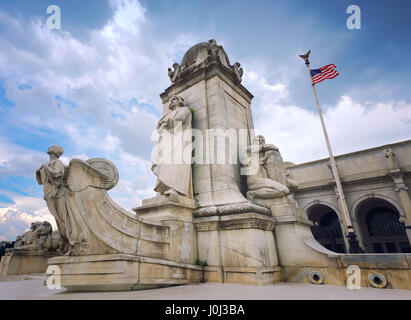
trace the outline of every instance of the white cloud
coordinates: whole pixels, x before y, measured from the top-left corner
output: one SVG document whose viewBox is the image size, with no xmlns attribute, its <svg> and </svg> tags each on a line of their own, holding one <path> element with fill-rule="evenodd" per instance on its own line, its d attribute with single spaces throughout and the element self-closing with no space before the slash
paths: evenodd
<svg viewBox="0 0 411 320">
<path fill-rule="evenodd" d="M 91 154 L 111 160 L 118 168 L 120 175 L 119 185 L 109 193 L 120 205 L 130 209 L 138 204 L 144 196 L 151 196 L 155 179 L 150 170 L 151 132 L 156 126 L 158 110 L 162 110 L 159 95 L 169 84 L 167 69 L 183 51 L 194 42 L 191 34 L 179 34 L 173 39 L 153 34 L 151 22 L 147 19 L 145 9 L 138 1 L 113 0 L 114 15 L 102 28 L 92 31 L 89 37 L 80 40 L 64 30 L 48 30 L 42 20 L 21 21 L 0 11 L 0 27 L 5 33 L 0 39 L 0 74 L 5 80 L 6 97 L 15 104 L 4 122 L 15 130 L 26 129 L 59 133 L 58 145 L 66 146 L 60 137 L 65 136 L 68 144 L 74 146 L 73 151 L 83 159 L 89 158 Z M 18 146 L 1 138 L 0 145 L 4 151 L 0 156 L 0 175 L 19 175 L 34 177 L 35 170 L 48 159 L 47 154 Z M 22 220 L 24 216 L 14 207 L 8 207 L 7 215 L 10 219 L 17 214 Z M 67 166 L 72 156 L 66 152 L 62 159 Z M 141 102 L 156 106 L 152 110 L 142 107 Z M 18 87 L 22 84 L 28 84 L 24 90 Z"/>
<path fill-rule="evenodd" d="M 10 240 L 14 240 L 16 236 L 21 234 L 28 230 L 32 222 L 43 221 L 47 221 L 51 223 L 53 230 L 57 229 L 54 217 L 52 216 L 47 207 L 46 203 L 43 199 L 20 195 L 6 190 L 0 190 L 0 195 L 5 195 L 13 201 L 13 205 L 9 205 L 0 208 L 0 231 L 2 235 Z"/>
<path fill-rule="evenodd" d="M 248 83 L 256 97 L 252 105 L 256 131 L 266 136 L 267 142 L 275 144 L 280 150 L 285 160 L 300 163 L 328 157 L 325 141 L 318 113 L 298 106 L 287 104 L 288 91 L 285 83 L 278 82 L 270 85 L 264 77 L 251 71 L 252 76 L 247 78 Z M 409 139 L 411 130 L 411 105 L 404 102 L 368 102 L 364 104 L 354 101 L 348 94 L 339 98 L 335 106 L 323 106 L 323 113 L 331 144 L 335 155 L 351 152 L 384 144 Z"/>
<path fill-rule="evenodd" d="M 34 175 L 37 168 L 48 159 L 47 154 L 38 152 L 30 149 L 19 146 L 8 141 L 4 138 L 0 136 L 0 176 L 20 176 L 29 177 Z"/>
<path fill-rule="evenodd" d="M 58 131 L 71 137 L 78 147 L 90 148 L 89 141 L 101 140 L 108 135 L 117 138 L 117 142 L 134 155 L 147 154 L 147 130 L 155 127 L 156 117 L 152 112 L 142 108 L 132 111 L 130 105 L 132 98 L 140 103 L 149 103 L 161 111 L 161 101 L 158 94 L 169 85 L 166 69 L 172 65 L 177 54 L 192 44 L 192 37 L 188 35 L 176 35 L 176 39 L 158 39 L 158 35 L 153 34 L 151 23 L 146 17 L 145 8 L 137 1 L 118 0 L 112 2 L 115 11 L 113 16 L 102 29 L 92 31 L 90 37 L 84 40 L 77 39 L 63 29 L 58 32 L 48 30 L 43 21 L 35 20 L 23 23 L 0 12 L 0 18 L 5 18 L 0 24 L 6 31 L 6 35 L 0 39 L 0 59 L 2 74 L 6 79 L 6 96 L 16 105 L 9 117 L 17 125 L 24 123 L 33 126 L 46 128 Z M 61 97 L 66 101 L 71 101 L 74 105 L 63 103 L 58 108 L 55 96 Z M 29 83 L 32 87 L 21 91 L 17 86 L 22 83 Z M 113 113 L 122 115 L 122 119 L 112 117 Z M 23 41 L 26 35 L 30 35 L 30 41 Z M 94 128 L 90 129 L 90 119 Z M 134 137 L 134 142 L 130 141 L 130 137 Z"/>
</svg>

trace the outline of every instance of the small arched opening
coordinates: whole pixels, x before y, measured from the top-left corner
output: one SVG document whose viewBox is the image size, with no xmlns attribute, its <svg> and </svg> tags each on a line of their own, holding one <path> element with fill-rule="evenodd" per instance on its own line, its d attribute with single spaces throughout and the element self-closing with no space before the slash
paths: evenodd
<svg viewBox="0 0 411 320">
<path fill-rule="evenodd" d="M 406 232 L 404 224 L 399 221 L 400 215 L 397 209 L 392 204 L 385 200 L 376 198 L 365 199 L 359 206 L 357 214 L 363 240 L 364 246 L 367 252 L 372 253 L 411 253 L 411 247 Z"/>
<path fill-rule="evenodd" d="M 346 250 L 343 235 L 337 213 L 330 207 L 326 205 L 322 204 L 316 204 L 307 210 L 308 217 L 314 224 L 311 228 L 314 237 L 321 245 L 330 250 L 335 252 L 342 253 L 346 253 Z"/>
</svg>

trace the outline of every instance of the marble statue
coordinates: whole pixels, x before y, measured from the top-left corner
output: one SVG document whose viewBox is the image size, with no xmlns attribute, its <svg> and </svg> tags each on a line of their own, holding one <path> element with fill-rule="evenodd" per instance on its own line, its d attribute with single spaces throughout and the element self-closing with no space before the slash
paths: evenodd
<svg viewBox="0 0 411 320">
<path fill-rule="evenodd" d="M 80 255 L 90 253 L 109 252 L 110 251 L 94 241 L 90 228 L 85 228 L 84 217 L 99 205 L 90 199 L 91 193 L 87 191 L 87 187 L 92 187 L 97 189 L 101 193 L 113 187 L 118 182 L 118 173 L 116 168 L 109 161 L 97 158 L 84 161 L 77 159 L 72 159 L 66 168 L 59 158 L 64 152 L 62 147 L 58 146 L 51 146 L 47 152 L 50 156 L 50 160 L 41 166 L 36 172 L 36 176 L 38 183 L 43 185 L 44 194 L 44 198 L 50 211 L 53 215 L 56 221 L 61 239 L 61 244 L 60 251 L 65 255 Z"/>
<path fill-rule="evenodd" d="M 67 189 L 63 184 L 63 180 L 66 168 L 63 163 L 59 158 L 64 152 L 62 147 L 56 145 L 48 148 L 47 153 L 49 154 L 50 160 L 41 166 L 36 172 L 36 177 L 38 184 L 43 185 L 44 199 L 46 201 L 48 208 L 55 218 L 61 239 L 61 246 L 60 250 L 64 253 L 69 253 L 69 235 L 71 232 L 71 226 L 69 214 L 66 204 L 66 199 Z"/>
<path fill-rule="evenodd" d="M 248 150 L 251 152 L 258 152 L 259 154 L 260 163 L 259 168 L 256 174 L 250 175 L 247 176 L 247 187 L 248 185 L 247 199 L 258 204 L 255 198 L 261 198 L 265 199 L 282 197 L 287 195 L 291 192 L 284 183 L 284 179 L 281 173 L 276 166 L 278 159 L 276 155 L 278 148 L 271 144 L 265 144 L 265 140 L 263 136 L 259 135 L 254 138 L 254 144 L 250 146 Z"/>
<path fill-rule="evenodd" d="M 20 241 L 17 241 L 17 245 L 14 246 L 14 250 L 19 251 L 39 250 L 51 248 L 51 235 L 52 231 L 51 224 L 46 221 L 41 222 L 33 222 L 30 226 L 30 230 L 23 234 Z"/>
<path fill-rule="evenodd" d="M 399 170 L 398 164 L 396 158 L 395 159 L 395 154 L 392 150 L 391 148 L 386 148 L 384 151 L 385 157 L 389 160 L 390 166 L 390 170 L 397 171 L 395 170 Z"/>
<path fill-rule="evenodd" d="M 35 222 L 31 223 L 30 229 L 22 234 L 16 237 L 16 241 L 9 245 L 0 246 L 0 281 L 6 279 L 7 276 L 12 275 L 18 275 L 36 273 L 42 273 L 46 272 L 49 257 L 50 258 L 60 256 L 61 252 L 59 251 L 60 245 L 60 237 L 58 231 L 52 231 L 52 225 L 47 221 Z"/>
<path fill-rule="evenodd" d="M 162 195 L 183 195 L 193 199 L 192 190 L 191 157 L 192 150 L 191 147 L 191 141 L 192 115 L 191 111 L 184 103 L 183 99 L 173 95 L 169 100 L 169 111 L 159 121 L 157 125 L 157 129 L 159 136 L 159 141 L 154 152 L 152 170 L 158 179 L 154 190 Z"/>
<path fill-rule="evenodd" d="M 44 250 L 49 251 L 58 249 L 58 238 L 56 242 L 53 236 L 52 227 L 50 223 L 46 221 L 41 222 L 35 222 L 31 223 L 30 230 L 26 232 L 22 235 L 17 237 L 15 245 L 13 251 L 27 251 Z"/>
</svg>

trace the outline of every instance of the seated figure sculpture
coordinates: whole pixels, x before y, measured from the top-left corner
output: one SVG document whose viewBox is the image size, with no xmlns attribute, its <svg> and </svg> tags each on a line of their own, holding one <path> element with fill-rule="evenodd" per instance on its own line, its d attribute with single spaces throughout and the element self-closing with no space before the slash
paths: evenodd
<svg viewBox="0 0 411 320">
<path fill-rule="evenodd" d="M 265 199 L 269 199 L 285 197 L 291 193 L 291 191 L 297 187 L 297 183 L 293 180 L 288 178 L 284 166 L 283 160 L 278 148 L 274 145 L 265 143 L 265 138 L 261 135 L 259 135 L 254 138 L 253 144 L 248 149 L 249 152 L 254 153 L 258 153 L 259 165 L 257 172 L 254 174 L 247 176 L 247 187 L 248 185 L 247 199 L 257 204 L 265 206 L 266 202 Z"/>
<path fill-rule="evenodd" d="M 46 221 L 41 222 L 33 222 L 31 225 L 30 230 L 26 232 L 21 236 L 16 238 L 16 244 L 13 250 L 17 252 L 43 250 L 48 251 L 57 249 L 55 246 L 55 241 L 53 241 L 52 228 L 50 223 Z"/>
</svg>

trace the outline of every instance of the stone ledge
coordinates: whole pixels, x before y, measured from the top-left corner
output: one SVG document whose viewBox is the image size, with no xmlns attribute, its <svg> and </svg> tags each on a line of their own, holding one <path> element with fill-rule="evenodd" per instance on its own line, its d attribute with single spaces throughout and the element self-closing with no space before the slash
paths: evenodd
<svg viewBox="0 0 411 320">
<path fill-rule="evenodd" d="M 411 269 L 410 261 L 411 263 L 411 254 L 357 254 L 353 255 L 346 254 L 342 255 L 338 255 L 338 259 L 343 267 L 347 267 L 351 265 L 357 265 L 361 268 L 386 269 Z"/>
<path fill-rule="evenodd" d="M 312 222 L 308 220 L 298 216 L 292 215 L 289 215 L 285 216 L 277 216 L 276 219 L 277 224 L 293 223 L 297 223 L 301 224 L 305 226 L 312 226 L 313 224 Z"/>
<path fill-rule="evenodd" d="M 202 81 L 203 80 L 207 81 L 215 76 L 217 76 L 225 82 L 235 91 L 240 95 L 250 104 L 253 96 L 242 84 L 234 80 L 230 74 L 221 64 L 213 63 L 206 67 L 200 69 L 187 76 L 184 80 L 171 85 L 162 93 L 160 95 L 163 104 L 166 103 L 171 95 L 176 95 Z"/>
<path fill-rule="evenodd" d="M 18 248 L 12 248 L 12 251 L 5 254 L 5 256 L 11 256 L 9 255 L 18 256 L 41 256 L 47 258 L 58 256 L 60 255 L 59 253 L 50 251 L 37 250 L 23 251 L 19 251 Z"/>
<path fill-rule="evenodd" d="M 48 260 L 48 265 L 65 264 L 69 264 L 90 262 L 113 261 L 127 261 L 148 263 L 152 263 L 172 266 L 185 268 L 189 268 L 197 270 L 202 270 L 202 267 L 194 264 L 185 263 L 162 259 L 140 256 L 124 254 L 108 254 L 106 255 L 100 255 L 78 256 L 66 256 L 56 257 Z"/>
<path fill-rule="evenodd" d="M 259 229 L 271 231 L 274 227 L 276 219 L 272 217 L 268 217 L 264 215 L 258 213 L 248 212 L 239 215 L 235 214 L 223 216 L 215 216 L 195 218 L 194 220 L 194 224 L 198 232 L 207 231 L 220 230 L 243 229 Z"/>
<path fill-rule="evenodd" d="M 187 208 L 192 209 L 196 208 L 195 201 L 196 200 L 181 196 L 174 197 L 174 195 L 168 196 L 160 195 L 155 197 L 142 200 L 142 206 L 131 209 L 137 213 L 135 214 L 140 214 L 150 210 L 150 209 L 155 208 L 167 206 L 174 206 Z"/>
<path fill-rule="evenodd" d="M 49 265 L 57 265 L 61 271 L 61 285 L 71 291 L 111 291 L 134 290 L 152 288 L 180 284 L 186 284 L 200 282 L 202 279 L 202 267 L 194 264 L 178 262 L 155 258 L 123 254 L 108 254 L 106 255 L 97 255 L 74 257 L 58 257 L 58 259 L 49 259 Z M 52 277 L 55 275 L 51 274 L 48 276 Z"/>
<path fill-rule="evenodd" d="M 224 279 L 225 283 L 240 283 L 245 284 L 266 285 L 276 283 L 284 281 L 283 280 L 282 268 L 278 266 L 274 267 L 223 267 Z"/>
<path fill-rule="evenodd" d="M 199 217 L 220 216 L 236 214 L 242 214 L 252 212 L 254 212 L 262 215 L 271 216 L 271 211 L 266 208 L 252 203 L 247 201 L 241 203 L 228 204 L 219 206 L 210 206 L 202 208 L 195 210 L 193 214 Z"/>
</svg>

